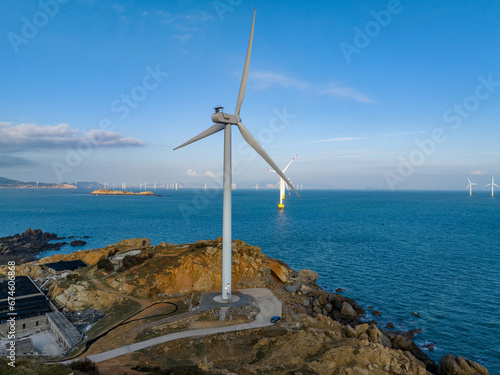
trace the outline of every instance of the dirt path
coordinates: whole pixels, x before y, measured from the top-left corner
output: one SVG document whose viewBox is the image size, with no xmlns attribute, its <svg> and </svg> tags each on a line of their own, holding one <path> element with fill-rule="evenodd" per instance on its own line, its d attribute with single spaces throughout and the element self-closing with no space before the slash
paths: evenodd
<svg viewBox="0 0 500 375">
<path fill-rule="evenodd" d="M 282 312 L 282 306 L 280 302 L 268 288 L 256 288 L 254 289 L 244 289 L 240 290 L 241 293 L 250 295 L 254 297 L 259 307 L 260 311 L 253 322 L 229 326 L 216 327 L 212 328 L 190 330 L 164 335 L 140 342 L 128 345 L 112 350 L 89 356 L 88 358 L 94 362 L 100 362 L 149 347 L 161 344 L 170 341 L 188 337 L 192 337 L 242 330 L 265 327 L 271 325 L 270 318 L 276 315 L 281 316 Z M 61 363 L 66 364 L 75 360 L 68 360 Z"/>
</svg>

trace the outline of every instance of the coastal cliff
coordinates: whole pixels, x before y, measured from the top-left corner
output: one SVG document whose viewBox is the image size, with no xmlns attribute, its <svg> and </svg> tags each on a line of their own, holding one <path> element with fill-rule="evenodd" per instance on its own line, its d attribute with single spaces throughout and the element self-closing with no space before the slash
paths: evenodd
<svg viewBox="0 0 500 375">
<path fill-rule="evenodd" d="M 99 195 L 130 195 L 151 196 L 160 196 L 150 191 L 136 192 L 118 190 L 114 190 L 104 189 L 100 188 L 100 189 L 95 190 L 88 194 Z"/>
<path fill-rule="evenodd" d="M 270 289 L 286 308 L 280 322 L 274 325 L 249 331 L 219 333 L 202 337 L 180 339 L 102 362 L 98 366 L 101 374 L 127 373 L 132 368 L 140 368 L 169 373 L 180 370 L 193 374 L 362 374 L 448 375 L 457 374 L 488 374 L 487 370 L 479 364 L 459 356 L 445 355 L 437 364 L 411 339 L 416 332 L 398 332 L 393 329 L 384 329 L 352 299 L 337 293 L 329 293 L 317 285 L 318 274 L 311 270 L 294 270 L 281 260 L 267 257 L 258 247 L 249 245 L 242 241 L 233 241 L 233 289 L 264 287 Z M 182 330 L 231 324 L 254 316 L 251 306 L 246 311 L 217 306 L 203 314 L 198 309 L 201 294 L 219 290 L 221 282 L 221 238 L 179 245 L 163 243 L 152 247 L 148 239 L 125 240 L 101 249 L 83 251 L 41 259 L 37 264 L 25 264 L 17 267 L 18 274 L 27 274 L 42 282 L 50 277 L 42 264 L 63 260 L 82 260 L 89 266 L 70 274 L 71 278 L 48 280 L 45 286 L 49 296 L 65 313 L 80 312 L 84 314 L 87 309 L 96 309 L 108 314 L 116 314 L 117 306 L 124 306 L 127 300 L 145 305 L 160 301 L 174 301 L 185 313 L 175 318 L 157 318 L 152 322 L 135 322 L 122 328 L 113 329 L 104 340 L 95 343 L 94 352 L 113 349 L 119 346 Z M 132 311 L 123 312 L 127 318 Z"/>
</svg>

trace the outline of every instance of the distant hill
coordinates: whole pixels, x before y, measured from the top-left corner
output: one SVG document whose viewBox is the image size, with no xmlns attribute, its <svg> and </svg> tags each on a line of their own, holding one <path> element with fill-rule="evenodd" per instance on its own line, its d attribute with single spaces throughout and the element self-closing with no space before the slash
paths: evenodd
<svg viewBox="0 0 500 375">
<path fill-rule="evenodd" d="M 26 182 L 0 177 L 0 188 L 40 188 L 63 189 L 77 189 L 78 187 L 74 185 L 66 183 L 54 183 Z"/>
</svg>

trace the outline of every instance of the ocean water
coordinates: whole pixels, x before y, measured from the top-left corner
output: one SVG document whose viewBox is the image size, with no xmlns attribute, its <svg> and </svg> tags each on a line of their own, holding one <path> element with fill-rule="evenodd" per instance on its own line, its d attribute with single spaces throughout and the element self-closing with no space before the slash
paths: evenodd
<svg viewBox="0 0 500 375">
<path fill-rule="evenodd" d="M 415 337 L 419 345 L 433 343 L 437 348 L 427 353 L 435 360 L 447 353 L 465 356 L 488 367 L 491 374 L 500 374 L 500 196 L 493 198 L 484 190 L 469 197 L 468 192 L 402 192 L 301 190 L 302 199 L 286 197 L 284 212 L 277 211 L 278 190 L 234 190 L 233 195 L 233 237 L 259 247 L 269 256 L 280 258 L 295 269 L 309 268 L 321 275 L 317 283 L 328 290 L 343 288 L 346 296 L 353 298 L 370 313 L 366 306 L 372 305 L 383 314 L 378 321 L 384 324 L 390 321 L 402 330 L 421 328 L 425 331 Z M 146 197 L 92 196 L 85 190 L 18 190 L 0 189 L 0 237 L 22 232 L 30 227 L 56 233 L 60 236 L 90 236 L 85 246 L 74 248 L 67 246 L 58 252 L 63 252 L 102 247 L 129 237 L 151 238 L 153 245 L 162 242 L 183 243 L 220 237 L 222 229 L 222 193 L 218 190 L 157 190 L 163 197 Z M 412 311 L 418 312 L 420 317 L 411 316 Z"/>
</svg>

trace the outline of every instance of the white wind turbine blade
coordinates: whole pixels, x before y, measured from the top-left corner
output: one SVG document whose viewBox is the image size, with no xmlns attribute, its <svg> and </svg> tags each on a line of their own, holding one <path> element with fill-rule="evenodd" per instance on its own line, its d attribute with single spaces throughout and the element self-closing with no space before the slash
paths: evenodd
<svg viewBox="0 0 500 375">
<path fill-rule="evenodd" d="M 491 183 L 484 186 L 485 187 L 491 186 L 491 185 Z M 496 185 L 495 183 L 494 185 Z"/>
<path fill-rule="evenodd" d="M 223 130 L 225 128 L 225 124 L 219 123 L 217 123 L 212 126 L 206 130 L 191 139 L 190 140 L 175 148 L 173 149 L 176 150 L 192 143 Z"/>
<path fill-rule="evenodd" d="M 470 185 L 471 182 L 469 178 L 467 176 L 467 179 Z"/>
<path fill-rule="evenodd" d="M 494 186 L 499 187 L 500 187 L 500 186 L 495 183 L 493 183 Z"/>
<path fill-rule="evenodd" d="M 255 8 L 253 18 L 250 38 L 248 46 L 247 54 L 245 62 L 244 69 L 241 82 L 240 87 L 237 103 L 235 113 L 236 116 L 239 116 L 240 111 L 242 104 L 244 98 L 248 75 L 249 65 L 250 61 L 253 38 L 255 19 Z"/>
<path fill-rule="evenodd" d="M 273 170 L 267 169 L 268 168 L 262 168 L 265 170 L 273 173 L 277 173 Z"/>
<path fill-rule="evenodd" d="M 282 172 L 284 173 L 291 164 L 297 157 L 297 153 L 294 157 L 289 163 L 283 170 Z"/>
<path fill-rule="evenodd" d="M 248 130 L 240 121 L 237 125 L 243 137 L 248 144 L 268 163 L 276 172 L 292 189 L 297 195 L 300 198 L 299 194 L 283 173 L 282 173 L 278 167 L 258 142 Z"/>
</svg>

